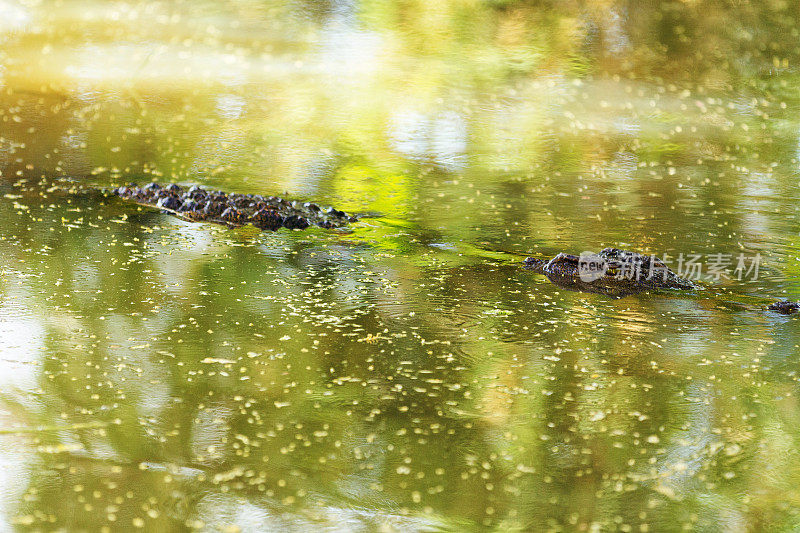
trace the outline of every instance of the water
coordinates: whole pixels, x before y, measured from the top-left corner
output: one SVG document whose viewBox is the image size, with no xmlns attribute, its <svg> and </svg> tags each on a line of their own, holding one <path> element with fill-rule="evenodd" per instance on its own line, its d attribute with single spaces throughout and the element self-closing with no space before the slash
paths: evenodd
<svg viewBox="0 0 800 533">
<path fill-rule="evenodd" d="M 797 320 L 764 310 L 776 298 L 800 299 L 798 211 L 797 7 L 774 3 L 596 3 L 454 2 L 417 3 L 148 2 L 16 2 L 0 1 L 0 391 L 0 507 L 2 530 L 291 531 L 510 531 L 790 531 L 800 527 Z M 341 233 L 317 229 L 271 233 L 190 223 L 81 188 L 155 179 L 306 199 L 354 212 L 378 214 Z M 677 256 L 728 254 L 728 277 L 709 278 L 697 293 L 641 295 L 617 299 L 565 290 L 519 267 L 524 256 L 599 250 L 606 245 Z M 760 259 L 758 275 L 733 275 L 739 255 Z M 75 194 L 53 185 L 65 176 L 81 187 Z"/>
</svg>

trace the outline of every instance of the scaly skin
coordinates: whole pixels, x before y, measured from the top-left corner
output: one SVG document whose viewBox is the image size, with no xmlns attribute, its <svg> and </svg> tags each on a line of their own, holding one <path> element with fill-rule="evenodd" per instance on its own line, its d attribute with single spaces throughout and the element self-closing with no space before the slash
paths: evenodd
<svg viewBox="0 0 800 533">
<path fill-rule="evenodd" d="M 207 191 L 197 186 L 186 188 L 173 184 L 162 186 L 156 183 L 151 183 L 141 188 L 133 184 L 114 189 L 112 193 L 124 199 L 148 206 L 159 208 L 178 217 L 195 222 L 204 221 L 235 227 L 251 224 L 261 229 L 274 231 L 282 227 L 293 229 L 304 229 L 313 224 L 325 228 L 340 228 L 357 219 L 331 207 L 326 210 L 321 209 L 317 204 L 292 202 L 273 196 L 267 197 L 249 194 L 227 193 L 220 191 Z"/>
</svg>

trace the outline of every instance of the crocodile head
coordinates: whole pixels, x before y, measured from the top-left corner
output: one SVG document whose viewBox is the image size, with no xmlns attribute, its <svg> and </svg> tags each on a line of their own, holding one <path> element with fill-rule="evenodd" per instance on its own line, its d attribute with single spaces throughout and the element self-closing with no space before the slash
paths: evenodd
<svg viewBox="0 0 800 533">
<path fill-rule="evenodd" d="M 524 267 L 532 270 L 539 273 L 543 273 L 543 269 L 547 261 L 533 257 L 527 257 L 523 262 Z"/>
<path fill-rule="evenodd" d="M 554 284 L 572 290 L 600 293 L 615 297 L 619 297 L 640 292 L 667 289 L 691 290 L 697 288 L 690 280 L 679 277 L 658 257 L 614 248 L 607 248 L 596 254 L 586 253 L 578 256 L 561 252 L 547 262 L 530 256 L 524 262 L 525 267 L 545 276 Z"/>
</svg>

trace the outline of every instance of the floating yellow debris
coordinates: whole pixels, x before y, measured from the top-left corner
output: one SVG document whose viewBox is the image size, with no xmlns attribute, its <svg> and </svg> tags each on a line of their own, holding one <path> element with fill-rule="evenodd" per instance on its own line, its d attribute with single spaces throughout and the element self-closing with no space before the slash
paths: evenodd
<svg viewBox="0 0 800 533">
<path fill-rule="evenodd" d="M 210 364 L 214 363 L 227 364 L 232 364 L 236 362 L 237 361 L 227 359 L 219 358 L 213 358 L 209 357 L 200 361 L 201 363 Z"/>
</svg>

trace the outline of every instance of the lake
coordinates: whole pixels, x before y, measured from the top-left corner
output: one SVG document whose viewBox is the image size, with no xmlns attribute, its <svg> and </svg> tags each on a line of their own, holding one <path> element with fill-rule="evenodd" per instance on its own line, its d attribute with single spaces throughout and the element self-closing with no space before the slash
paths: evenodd
<svg viewBox="0 0 800 533">
<path fill-rule="evenodd" d="M 783 2 L 677 2 L 461 0 L 419 1 L 25 1 L 0 1 L 0 531 L 657 531 L 793 531 L 800 527 L 800 324 L 765 308 L 771 301 L 800 298 L 800 91 L 800 6 Z M 265 231 L 189 222 L 103 193 L 109 186 L 155 181 L 312 201 L 366 216 L 345 230 Z M 619 298 L 567 290 L 522 267 L 525 257 L 598 251 L 606 246 L 654 253 L 698 280 L 698 291 L 647 293 Z"/>
</svg>

